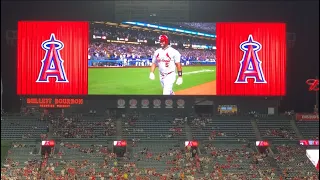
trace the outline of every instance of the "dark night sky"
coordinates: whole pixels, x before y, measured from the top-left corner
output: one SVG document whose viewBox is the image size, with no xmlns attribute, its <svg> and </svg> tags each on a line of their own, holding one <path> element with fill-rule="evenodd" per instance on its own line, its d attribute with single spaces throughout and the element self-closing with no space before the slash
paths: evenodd
<svg viewBox="0 0 320 180">
<path fill-rule="evenodd" d="M 281 1 L 259 2 L 249 1 L 237 2 L 227 1 L 221 2 L 217 1 L 191 2 L 190 8 L 190 21 L 204 21 L 208 22 L 227 21 L 252 21 L 275 22 L 287 22 L 287 32 L 295 32 L 297 37 L 294 48 L 288 50 L 288 71 L 287 95 L 282 102 L 282 109 L 294 109 L 297 111 L 311 111 L 315 101 L 315 94 L 307 91 L 308 86 L 305 83 L 306 79 L 319 76 L 319 1 L 315 0 L 311 1 Z M 102 1 L 94 2 L 90 1 L 48 2 L 35 2 L 1 1 L 1 74 L 3 79 L 4 91 L 4 108 L 8 111 L 14 111 L 18 110 L 20 105 L 19 98 L 16 94 L 16 47 L 8 46 L 5 38 L 7 30 L 17 30 L 17 20 L 113 20 L 115 15 L 112 9 L 112 3 L 105 3 Z"/>
</svg>

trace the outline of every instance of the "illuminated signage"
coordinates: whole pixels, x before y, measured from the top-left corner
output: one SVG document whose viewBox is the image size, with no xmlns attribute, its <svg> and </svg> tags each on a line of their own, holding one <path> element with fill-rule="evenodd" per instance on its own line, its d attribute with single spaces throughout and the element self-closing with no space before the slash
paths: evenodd
<svg viewBox="0 0 320 180">
<path fill-rule="evenodd" d="M 120 41 L 128 41 L 128 38 L 119 38 L 118 36 L 117 40 Z"/>
<path fill-rule="evenodd" d="M 269 142 L 267 141 L 256 141 L 256 146 L 259 147 L 268 147 L 269 146 Z"/>
<path fill-rule="evenodd" d="M 27 105 L 38 105 L 43 108 L 67 108 L 71 106 L 72 105 L 82 105 L 83 103 L 83 99 L 69 98 L 27 98 L 26 101 Z"/>
<path fill-rule="evenodd" d="M 192 45 L 190 46 L 194 49 L 216 49 L 216 47 L 214 46 L 200 45 Z"/>
<path fill-rule="evenodd" d="M 38 83 L 46 83 L 50 82 L 49 79 L 51 77 L 55 78 L 55 82 L 58 83 L 64 83 L 69 82 L 66 75 L 64 65 L 60 52 L 64 47 L 64 43 L 61 41 L 56 39 L 55 35 L 53 32 L 50 37 L 51 38 L 47 40 L 42 43 L 42 49 L 46 51 L 43 60 L 41 60 L 41 68 L 39 71 L 38 79 L 35 81 Z M 53 69 L 51 66 L 58 67 Z"/>
<path fill-rule="evenodd" d="M 235 83 L 248 83 L 248 78 L 253 79 L 255 84 L 256 83 L 267 83 L 267 82 L 265 78 L 264 73 L 262 66 L 262 62 L 259 58 L 258 53 L 262 48 L 262 46 L 259 42 L 255 41 L 254 40 L 252 35 L 250 34 L 247 41 L 245 41 L 240 44 L 240 48 L 244 53 L 242 58 L 240 61 L 240 67 L 238 73 L 237 79 L 236 79 Z"/>
<path fill-rule="evenodd" d="M 143 40 L 137 39 L 137 42 L 147 43 L 147 40 Z"/>
<path fill-rule="evenodd" d="M 127 145 L 127 142 L 125 141 L 114 141 L 113 145 L 116 146 L 123 147 Z"/>
<path fill-rule="evenodd" d="M 319 146 L 319 140 L 300 140 L 300 143 L 299 144 L 303 146 Z"/>
<path fill-rule="evenodd" d="M 309 91 L 319 91 L 319 79 L 308 79 L 306 82 L 307 85 L 309 85 Z"/>
<path fill-rule="evenodd" d="M 45 141 L 42 141 L 41 145 L 42 143 L 42 146 L 54 146 L 55 145 L 55 141 L 51 140 L 47 141 L 49 140 Z"/>
<path fill-rule="evenodd" d="M 179 44 L 177 43 L 171 42 L 170 45 L 177 46 Z M 160 44 L 160 42 L 158 41 L 153 42 L 156 44 Z"/>
<path fill-rule="evenodd" d="M 296 113 L 296 120 L 303 121 L 319 121 L 319 114 L 310 114 L 312 113 L 308 114 Z"/>
<path fill-rule="evenodd" d="M 185 141 L 185 147 L 189 147 L 187 146 L 192 147 L 197 147 L 198 146 L 198 142 L 196 141 Z"/>
<path fill-rule="evenodd" d="M 147 95 L 161 95 L 161 84 L 152 89 L 148 88 L 154 85 L 152 81 L 142 81 L 137 77 L 144 76 L 144 70 L 136 69 L 133 77 L 131 71 L 122 68 L 149 66 L 153 52 L 149 52 L 138 59 L 139 52 L 133 52 L 128 44 L 145 45 L 153 49 L 159 47 L 153 47 L 154 43 L 159 44 L 152 32 L 169 35 L 171 45 L 179 45 L 192 49 L 198 49 L 197 52 L 185 56 L 183 50 L 177 49 L 183 56 L 183 65 L 193 68 L 192 66 L 206 66 L 203 70 L 188 72 L 193 78 L 189 81 L 187 86 L 182 86 L 176 90 L 176 95 L 243 96 L 258 96 L 262 97 L 281 96 L 286 95 L 286 74 L 286 23 L 265 23 L 257 22 L 253 23 L 227 22 L 204 24 L 197 22 L 198 26 L 205 26 L 214 29 L 225 29 L 217 32 L 219 37 L 224 37 L 212 41 L 216 34 L 209 34 L 183 29 L 191 24 L 175 23 L 174 27 L 166 27 L 161 25 L 136 22 L 104 22 L 96 27 L 93 22 L 77 21 L 18 21 L 19 38 L 17 40 L 17 94 L 26 97 L 42 97 L 41 99 L 27 98 L 23 99 L 24 105 L 47 108 L 67 108 L 76 104 L 83 104 L 83 100 L 78 100 L 82 103 L 57 103 L 53 97 L 77 97 L 84 98 L 88 95 Z M 119 53 L 106 55 L 96 54 L 93 49 L 99 48 L 96 42 L 105 42 L 103 49 L 116 44 L 123 49 L 120 54 L 134 54 L 132 58 L 119 57 Z M 318 88 L 318 77 L 313 78 L 303 85 L 315 92 Z M 122 30 L 127 32 L 128 28 L 134 30 L 124 35 L 119 35 L 112 33 L 107 35 L 103 32 Z M 144 33 L 146 38 L 140 37 L 135 30 L 146 30 Z M 217 48 L 217 52 L 201 52 L 205 50 L 211 50 Z M 182 33 L 188 34 L 189 37 L 179 38 Z M 76 48 L 65 48 L 74 46 L 74 42 L 79 42 Z M 113 87 L 111 88 L 101 88 L 102 85 Z M 263 57 L 272 54 L 272 58 Z M 230 51 L 238 53 L 233 53 L 230 59 Z M 111 70 L 103 70 L 98 68 L 113 69 Z M 261 56 L 261 63 L 257 55 Z M 181 28 L 173 28 L 181 25 Z M 144 89 L 150 89 L 147 93 Z M 61 56 L 58 54 L 61 49 Z M 170 31 L 177 33 L 168 33 Z M 97 28 L 102 30 L 96 31 Z"/>
</svg>

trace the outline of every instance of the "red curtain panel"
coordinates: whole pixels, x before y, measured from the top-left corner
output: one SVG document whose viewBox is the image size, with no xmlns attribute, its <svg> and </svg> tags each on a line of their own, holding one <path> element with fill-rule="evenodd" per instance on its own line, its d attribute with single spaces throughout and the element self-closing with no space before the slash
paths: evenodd
<svg viewBox="0 0 320 180">
<path fill-rule="evenodd" d="M 18 24 L 17 70 L 17 95 L 88 95 L 88 54 L 89 22 L 65 22 L 43 21 L 19 21 Z"/>
</svg>

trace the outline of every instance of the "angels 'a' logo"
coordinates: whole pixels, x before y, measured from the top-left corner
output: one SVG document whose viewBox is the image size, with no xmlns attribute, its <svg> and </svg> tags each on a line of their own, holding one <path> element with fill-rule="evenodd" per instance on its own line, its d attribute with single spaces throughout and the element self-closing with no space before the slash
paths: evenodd
<svg viewBox="0 0 320 180">
<path fill-rule="evenodd" d="M 57 80 L 54 82 L 69 82 L 66 76 L 65 70 L 63 65 L 64 61 L 62 59 L 59 51 L 64 48 L 64 43 L 56 39 L 54 34 L 52 33 L 49 40 L 44 41 L 41 46 L 46 52 L 44 58 L 41 62 L 42 63 L 38 78 L 36 82 L 49 82 L 49 77 L 53 77 Z"/>
<path fill-rule="evenodd" d="M 258 56 L 257 52 L 261 50 L 262 46 L 259 42 L 253 40 L 253 39 L 252 35 L 249 35 L 248 40 L 240 44 L 240 48 L 244 53 L 242 60 L 240 62 L 240 67 L 237 78 L 235 82 L 236 83 L 248 83 L 247 79 L 249 78 L 253 78 L 254 79 L 254 83 L 267 83 L 264 76 L 263 70 L 261 66 L 261 62 Z"/>
</svg>

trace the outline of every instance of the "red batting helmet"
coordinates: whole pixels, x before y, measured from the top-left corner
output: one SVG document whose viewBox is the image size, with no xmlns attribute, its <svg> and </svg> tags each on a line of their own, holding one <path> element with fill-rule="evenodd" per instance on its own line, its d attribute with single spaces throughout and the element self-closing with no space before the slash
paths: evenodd
<svg viewBox="0 0 320 180">
<path fill-rule="evenodd" d="M 169 43 L 169 38 L 165 35 L 160 35 L 159 38 L 160 43 L 164 42 L 167 46 Z"/>
</svg>

